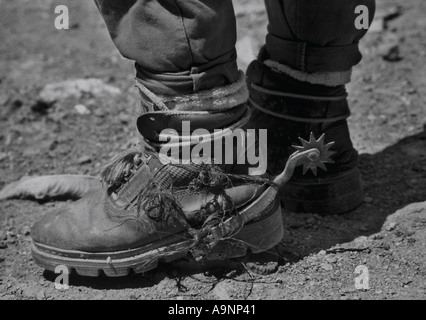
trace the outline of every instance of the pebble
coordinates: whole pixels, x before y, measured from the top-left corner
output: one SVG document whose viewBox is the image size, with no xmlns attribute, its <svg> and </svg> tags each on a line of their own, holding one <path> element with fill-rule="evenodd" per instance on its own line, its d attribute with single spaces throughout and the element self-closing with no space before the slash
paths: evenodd
<svg viewBox="0 0 426 320">
<path fill-rule="evenodd" d="M 132 117 L 126 114 L 122 113 L 120 113 L 118 117 L 121 123 L 126 124 L 130 123 L 132 119 Z"/>
<path fill-rule="evenodd" d="M 15 238 L 16 236 L 16 234 L 15 233 L 11 231 L 7 231 L 6 234 L 8 238 Z"/>
<path fill-rule="evenodd" d="M 373 240 L 378 240 L 383 239 L 383 235 L 381 234 L 376 234 L 372 235 L 372 237 Z"/>
<path fill-rule="evenodd" d="M 402 55 L 401 57 L 400 49 L 399 45 L 394 45 L 384 50 L 383 51 L 382 56 L 385 61 L 392 62 L 397 62 L 401 60 L 402 60 Z"/>
<path fill-rule="evenodd" d="M 229 290 L 229 285 L 226 285 L 228 284 L 222 282 L 222 283 L 217 284 L 213 290 L 214 295 L 218 298 L 222 300 L 228 300 L 230 299 Z"/>
<path fill-rule="evenodd" d="M 74 108 L 77 112 L 78 113 L 81 115 L 89 115 L 91 113 L 89 109 L 84 105 L 80 104 L 79 104 L 74 107 Z"/>
<path fill-rule="evenodd" d="M 237 270 L 233 270 L 228 273 L 226 275 L 227 278 L 232 278 L 236 277 L 238 273 Z"/>
<path fill-rule="evenodd" d="M 331 263 L 335 263 L 337 262 L 337 258 L 334 256 L 329 256 L 326 258 L 327 262 Z"/>
<path fill-rule="evenodd" d="M 322 269 L 326 271 L 330 271 L 333 270 L 333 266 L 331 264 L 327 263 L 323 263 L 320 265 Z"/>
<path fill-rule="evenodd" d="M 360 246 L 364 246 L 368 244 L 368 238 L 365 236 L 361 236 L 357 238 L 354 241 L 355 245 Z"/>
<path fill-rule="evenodd" d="M 22 230 L 22 234 L 25 236 L 26 236 L 30 235 L 31 229 L 29 226 L 24 226 Z"/>
<path fill-rule="evenodd" d="M 92 161 L 92 159 L 88 156 L 83 156 L 79 158 L 77 162 L 79 162 L 77 163 L 81 165 L 85 164 L 93 162 Z"/>
<path fill-rule="evenodd" d="M 46 299 L 46 297 L 44 291 L 39 291 L 41 292 L 38 292 L 36 296 L 37 300 L 42 300 Z"/>
<path fill-rule="evenodd" d="M 386 230 L 389 231 L 391 231 L 395 229 L 396 227 L 396 223 L 393 222 L 386 226 Z"/>
</svg>

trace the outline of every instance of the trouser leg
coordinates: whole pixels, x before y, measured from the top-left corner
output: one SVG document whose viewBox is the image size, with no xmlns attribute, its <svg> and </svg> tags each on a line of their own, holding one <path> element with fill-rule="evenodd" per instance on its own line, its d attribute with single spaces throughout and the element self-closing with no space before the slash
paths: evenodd
<svg viewBox="0 0 426 320">
<path fill-rule="evenodd" d="M 232 0 L 129 0 L 95 0 L 96 4 L 106 23 L 113 41 L 122 55 L 136 62 L 137 74 L 139 81 L 153 92 L 163 94 L 189 94 L 194 92 L 232 83 L 238 80 L 239 74 L 236 62 L 236 26 Z"/>
<path fill-rule="evenodd" d="M 355 12 L 358 5 L 368 8 L 370 24 L 373 18 L 375 9 L 375 0 L 265 0 L 269 20 L 268 33 L 266 40 L 266 49 L 270 60 L 283 66 L 287 72 L 297 76 L 303 73 L 315 74 L 334 73 L 338 77 L 340 73 L 349 71 L 355 65 L 360 62 L 362 56 L 359 50 L 359 42 L 368 30 L 356 28 L 355 20 L 359 14 Z"/>
<path fill-rule="evenodd" d="M 286 207 L 290 210 L 328 214 L 347 212 L 362 204 L 363 196 L 358 167 L 358 154 L 352 144 L 346 119 L 350 113 L 345 86 L 350 80 L 352 67 L 360 62 L 359 40 L 364 36 L 367 30 L 357 30 L 355 23 L 357 16 L 355 10 L 358 5 L 365 5 L 369 10 L 369 20 L 372 20 L 374 13 L 374 0 L 265 0 L 269 21 L 266 43 L 256 60 L 251 63 L 247 72 L 250 95 L 249 103 L 252 108 L 252 119 L 258 128 L 268 128 L 268 170 L 272 173 L 280 172 L 289 156 L 296 151 L 293 145 L 301 145 L 299 138 L 305 139 L 304 146 L 318 148 L 331 158 L 319 169 L 298 168 L 290 182 L 283 187 L 282 198 Z"/>
</svg>

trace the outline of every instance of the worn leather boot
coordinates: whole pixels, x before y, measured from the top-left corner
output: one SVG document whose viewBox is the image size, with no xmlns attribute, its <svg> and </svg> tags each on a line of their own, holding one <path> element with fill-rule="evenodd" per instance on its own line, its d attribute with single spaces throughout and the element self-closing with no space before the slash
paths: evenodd
<svg viewBox="0 0 426 320">
<path fill-rule="evenodd" d="M 124 276 L 130 272 L 141 273 L 155 268 L 159 261 L 171 261 L 190 254 L 198 261 L 241 257 L 249 250 L 255 253 L 270 249 L 280 241 L 283 235 L 283 229 L 280 204 L 277 200 L 277 186 L 286 183 L 291 177 L 296 166 L 307 161 L 320 166 L 318 149 L 310 148 L 295 153 L 289 160 L 285 170 L 275 178 L 247 175 L 241 166 L 187 162 L 165 164 L 159 152 L 164 145 L 160 133 L 166 128 L 178 131 L 178 139 L 181 144 L 192 143 L 179 129 L 183 121 L 190 121 L 192 129 L 234 129 L 246 126 L 250 115 L 246 102 L 247 94 L 239 94 L 245 89 L 245 80 L 241 76 L 240 83 L 184 97 L 158 97 L 140 84 L 143 114 L 138 118 L 137 125 L 142 137 L 142 147 L 125 152 L 105 168 L 103 179 L 105 187 L 88 195 L 77 202 L 50 212 L 34 225 L 31 233 L 33 238 L 32 251 L 34 261 L 43 268 L 53 271 L 59 265 L 64 265 L 81 275 L 97 276 L 103 273 L 109 276 Z M 209 135 L 212 140 L 223 138 L 214 132 Z M 207 111 L 192 111 L 202 105 Z"/>
<path fill-rule="evenodd" d="M 252 109 L 252 120 L 256 127 L 268 129 L 268 169 L 271 174 L 275 174 L 283 168 L 288 158 L 295 150 L 294 145 L 299 144 L 300 138 L 313 144 L 322 137 L 320 142 L 325 146 L 324 152 L 328 153 L 332 160 L 324 166 L 310 170 L 306 167 L 297 169 L 291 181 L 281 189 L 280 196 L 286 209 L 296 212 L 306 212 L 322 214 L 337 214 L 350 211 L 361 205 L 363 201 L 363 195 L 360 178 L 360 172 L 357 167 L 358 155 L 352 144 L 346 120 L 350 114 L 347 99 L 347 94 L 344 86 L 326 86 L 300 81 L 273 69 L 264 63 L 268 57 L 265 48 L 259 56 L 258 60 L 253 61 L 249 67 L 247 72 L 250 95 L 249 103 Z"/>
</svg>

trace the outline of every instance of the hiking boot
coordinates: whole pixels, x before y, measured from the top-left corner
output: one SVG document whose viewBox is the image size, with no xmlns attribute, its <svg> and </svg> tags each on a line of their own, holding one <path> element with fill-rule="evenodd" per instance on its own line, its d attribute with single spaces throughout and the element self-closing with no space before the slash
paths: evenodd
<svg viewBox="0 0 426 320">
<path fill-rule="evenodd" d="M 363 193 L 360 180 L 360 172 L 357 167 L 358 155 L 352 144 L 346 120 L 350 114 L 345 86 L 341 85 L 332 87 L 300 81 L 274 69 L 265 63 L 268 56 L 265 49 L 259 54 L 259 59 L 252 62 L 247 71 L 250 96 L 249 103 L 252 110 L 252 122 L 259 128 L 268 128 L 268 170 L 272 175 L 281 171 L 290 155 L 295 151 L 294 145 L 302 143 L 313 145 L 319 142 L 326 148 L 322 152 L 326 152 L 333 160 L 317 168 L 302 167 L 297 168 L 290 182 L 283 186 L 279 193 L 284 207 L 292 212 L 305 212 L 323 214 L 337 214 L 350 211 L 363 204 Z"/>
<path fill-rule="evenodd" d="M 283 229 L 280 204 L 276 197 L 278 185 L 288 182 L 296 166 L 307 161 L 319 165 L 319 151 L 314 148 L 295 153 L 288 162 L 285 170 L 275 178 L 247 175 L 241 166 L 188 162 L 164 163 L 164 155 L 159 152 L 164 144 L 160 134 L 165 127 L 178 131 L 178 139 L 180 144 L 191 143 L 178 128 L 183 122 L 189 121 L 193 129 L 234 129 L 244 127 L 251 116 L 245 99 L 228 99 L 228 105 L 221 105 L 227 93 L 237 96 L 234 91 L 245 90 L 245 81 L 242 76 L 238 88 L 225 87 L 221 90 L 168 101 L 157 97 L 145 87 L 140 85 L 143 114 L 138 118 L 137 125 L 142 137 L 141 147 L 127 151 L 111 162 L 102 173 L 104 188 L 93 192 L 76 202 L 48 213 L 32 227 L 32 252 L 35 263 L 48 270 L 54 270 L 59 265 L 64 265 L 83 276 L 97 276 L 103 273 L 109 276 L 124 276 L 130 272 L 141 273 L 155 268 L 160 260 L 167 262 L 186 256 L 189 252 L 197 261 L 232 258 L 244 256 L 248 250 L 255 253 L 270 249 L 282 239 Z M 202 105 L 207 108 L 220 106 L 216 111 L 186 111 L 197 104 L 199 96 L 207 96 Z M 213 132 L 210 137 L 213 141 L 224 138 Z"/>
</svg>

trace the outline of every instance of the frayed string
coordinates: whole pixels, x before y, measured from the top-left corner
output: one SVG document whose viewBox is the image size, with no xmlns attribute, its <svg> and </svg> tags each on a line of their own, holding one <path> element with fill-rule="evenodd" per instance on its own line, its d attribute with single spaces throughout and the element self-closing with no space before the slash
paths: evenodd
<svg viewBox="0 0 426 320">
<path fill-rule="evenodd" d="M 103 182 L 108 188 L 113 187 L 118 187 L 122 184 L 126 182 L 126 178 L 130 175 L 131 171 L 135 165 L 135 161 L 139 161 L 137 159 L 141 158 L 142 154 L 140 149 L 132 148 L 134 149 L 127 150 L 121 154 L 117 156 L 108 164 L 104 168 L 101 174 L 101 178 Z"/>
</svg>

